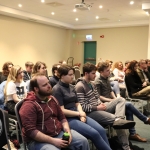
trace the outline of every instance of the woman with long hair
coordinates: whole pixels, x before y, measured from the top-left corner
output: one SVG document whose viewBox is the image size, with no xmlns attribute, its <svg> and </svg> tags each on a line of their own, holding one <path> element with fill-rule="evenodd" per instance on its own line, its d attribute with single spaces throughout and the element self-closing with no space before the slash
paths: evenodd
<svg viewBox="0 0 150 150">
<path fill-rule="evenodd" d="M 138 97 L 143 96 L 147 96 L 149 99 L 150 95 L 150 86 L 146 86 L 148 85 L 144 82 L 142 84 L 142 82 L 136 70 L 137 70 L 138 66 L 138 62 L 136 60 L 132 60 L 134 61 L 131 61 L 128 67 L 127 67 L 125 79 L 126 85 L 128 89 L 129 93 L 131 97 L 134 96 Z"/>
<path fill-rule="evenodd" d="M 27 94 L 26 85 L 24 81 L 23 80 L 23 71 L 21 67 L 19 66 L 13 66 L 10 71 L 8 76 L 6 84 L 4 90 L 5 97 L 5 101 L 8 112 L 9 113 L 13 115 L 15 115 L 15 113 L 14 108 L 16 103 L 25 98 Z"/>
<path fill-rule="evenodd" d="M 3 65 L 2 70 L 2 74 L 0 78 L 0 83 L 3 83 L 1 82 L 6 81 L 10 71 L 13 66 L 13 63 L 9 61 L 7 63 L 6 61 Z"/>
<path fill-rule="evenodd" d="M 74 78 L 74 69 L 71 67 L 67 65 L 61 65 L 58 69 L 58 73 L 60 78 L 59 82 L 54 86 L 52 92 L 54 96 L 58 101 L 62 110 L 66 117 L 70 126 L 70 128 L 75 130 L 84 136 L 92 141 L 98 150 L 111 150 L 104 128 L 94 120 L 86 116 L 85 112 L 82 109 L 82 107 L 78 101 L 74 86 L 72 85 L 71 84 Z"/>
</svg>

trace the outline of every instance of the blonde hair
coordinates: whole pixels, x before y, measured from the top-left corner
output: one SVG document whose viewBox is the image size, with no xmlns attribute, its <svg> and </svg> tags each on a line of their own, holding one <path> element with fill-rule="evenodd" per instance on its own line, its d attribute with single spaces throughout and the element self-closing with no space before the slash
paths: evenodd
<svg viewBox="0 0 150 150">
<path fill-rule="evenodd" d="M 7 92 L 6 93 L 7 90 L 7 86 L 10 81 L 16 82 L 17 77 L 19 74 L 18 75 L 19 70 L 23 69 L 19 66 L 17 65 L 12 67 L 10 72 L 9 73 L 8 78 L 7 76 L 7 80 L 4 90 L 4 94 L 6 98 Z"/>
<path fill-rule="evenodd" d="M 113 66 L 113 67 L 112 71 L 113 70 L 116 68 L 120 70 L 119 67 L 119 63 L 121 63 L 122 65 L 122 69 L 123 71 L 123 63 L 120 61 L 116 62 L 115 62 Z"/>
</svg>

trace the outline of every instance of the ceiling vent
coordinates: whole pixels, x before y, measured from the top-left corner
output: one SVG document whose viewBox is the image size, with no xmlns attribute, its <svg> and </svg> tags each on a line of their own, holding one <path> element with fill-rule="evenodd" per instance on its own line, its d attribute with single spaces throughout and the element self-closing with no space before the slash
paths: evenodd
<svg viewBox="0 0 150 150">
<path fill-rule="evenodd" d="M 45 4 L 53 7 L 63 6 L 62 5 L 64 4 L 56 2 L 52 2 L 51 3 L 47 3 Z"/>
</svg>

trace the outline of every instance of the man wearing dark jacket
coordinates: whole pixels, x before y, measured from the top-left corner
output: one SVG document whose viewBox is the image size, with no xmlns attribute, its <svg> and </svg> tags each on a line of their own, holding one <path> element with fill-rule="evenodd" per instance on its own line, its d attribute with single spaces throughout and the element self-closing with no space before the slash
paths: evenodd
<svg viewBox="0 0 150 150">
<path fill-rule="evenodd" d="M 145 81 L 146 86 L 150 85 L 150 74 L 147 67 L 146 60 L 143 60 L 143 59 L 139 61 L 139 69 L 138 67 L 137 72 L 140 78 L 142 83 L 144 83 Z"/>
<path fill-rule="evenodd" d="M 31 79 L 31 75 L 33 68 L 34 64 L 33 63 L 28 61 L 28 62 L 25 63 L 26 70 L 23 71 L 24 75 L 23 78 L 24 82 L 25 82 Z"/>
<path fill-rule="evenodd" d="M 29 150 L 34 150 L 32 149 L 41 150 L 59 150 L 62 148 L 68 147 L 74 150 L 80 149 L 81 150 L 89 150 L 89 147 L 87 139 L 75 131 L 74 130 L 70 130 L 68 123 L 56 99 L 52 96 L 51 95 L 51 87 L 49 83 L 49 81 L 46 76 L 39 74 L 38 74 L 33 77 L 30 82 L 30 86 L 31 92 L 29 92 L 27 98 L 25 99 L 23 104 L 19 112 L 21 119 L 23 127 L 22 128 L 24 138 L 27 144 Z M 62 140 L 62 137 L 64 132 L 68 132 L 70 136 L 69 141 Z"/>
</svg>

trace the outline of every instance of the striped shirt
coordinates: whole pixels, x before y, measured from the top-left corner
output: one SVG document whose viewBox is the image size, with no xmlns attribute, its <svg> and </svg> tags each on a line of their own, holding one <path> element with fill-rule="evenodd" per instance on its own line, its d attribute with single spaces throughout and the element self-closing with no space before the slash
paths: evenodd
<svg viewBox="0 0 150 150">
<path fill-rule="evenodd" d="M 78 100 L 80 103 L 82 107 L 83 111 L 87 112 L 91 112 L 97 110 L 97 106 L 101 103 L 103 102 L 100 101 L 100 97 L 97 90 L 96 86 L 92 83 L 90 83 L 90 86 L 85 80 L 81 80 L 83 81 L 80 81 L 76 84 L 75 89 L 77 94 Z"/>
</svg>

